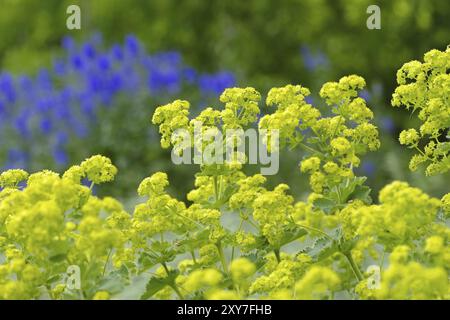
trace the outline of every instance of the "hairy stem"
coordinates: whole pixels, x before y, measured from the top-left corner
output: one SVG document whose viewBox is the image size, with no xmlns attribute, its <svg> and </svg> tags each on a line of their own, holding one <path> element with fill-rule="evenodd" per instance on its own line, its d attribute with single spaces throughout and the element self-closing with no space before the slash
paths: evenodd
<svg viewBox="0 0 450 320">
<path fill-rule="evenodd" d="M 362 281 L 364 278 L 359 268 L 353 259 L 351 253 L 349 252 L 345 253 L 343 253 L 344 255 L 347 259 L 358 281 Z"/>
<path fill-rule="evenodd" d="M 184 300 L 184 296 L 183 295 L 176 284 L 174 283 L 176 282 L 173 282 L 168 285 L 174 290 L 174 291 L 181 300 Z M 169 278 L 170 272 L 166 264 L 167 263 L 162 262 L 161 264 L 166 272 L 166 273 Z"/>
<path fill-rule="evenodd" d="M 228 270 L 226 261 L 222 246 L 220 240 L 216 245 L 216 246 L 218 250 L 219 255 L 222 267 L 225 274 L 228 274 Z"/>
<path fill-rule="evenodd" d="M 194 250 L 192 250 L 190 251 L 194 264 L 197 264 L 196 258 Z"/>
<path fill-rule="evenodd" d="M 280 249 L 274 249 L 273 251 L 275 255 L 277 262 L 280 263 L 281 261 L 280 253 Z"/>
</svg>

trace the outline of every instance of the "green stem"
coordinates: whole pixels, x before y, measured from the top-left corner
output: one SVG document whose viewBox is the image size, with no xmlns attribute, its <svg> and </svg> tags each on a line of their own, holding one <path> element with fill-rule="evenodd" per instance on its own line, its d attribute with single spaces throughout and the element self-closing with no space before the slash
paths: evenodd
<svg viewBox="0 0 450 320">
<path fill-rule="evenodd" d="M 302 143 L 299 143 L 299 146 L 311 152 L 316 153 L 322 155 L 323 155 L 323 153 L 317 150 L 306 145 Z"/>
<path fill-rule="evenodd" d="M 338 129 L 341 124 L 343 117 L 345 122 L 345 119 L 341 114 L 339 110 L 338 114 L 340 117 L 338 122 L 333 133 L 333 134 L 330 139 L 331 141 L 334 138 Z"/>
<path fill-rule="evenodd" d="M 385 256 L 385 252 L 383 249 L 382 260 L 381 258 L 380 268 L 380 272 L 382 272 L 384 263 Z"/>
<path fill-rule="evenodd" d="M 346 253 L 343 253 L 344 255 L 347 259 L 355 275 L 358 280 L 358 281 L 362 281 L 364 278 L 359 268 L 353 259 L 350 252 Z"/>
<path fill-rule="evenodd" d="M 226 261 L 222 246 L 220 240 L 216 245 L 216 246 L 218 250 L 219 255 L 222 267 L 225 274 L 228 274 L 228 270 Z"/>
<path fill-rule="evenodd" d="M 274 249 L 273 251 L 275 255 L 277 262 L 279 263 L 281 262 L 280 251 L 279 249 Z"/>
<path fill-rule="evenodd" d="M 161 264 L 165 270 L 167 275 L 168 277 L 170 272 L 169 270 L 166 264 L 167 263 L 162 262 Z"/>
<path fill-rule="evenodd" d="M 319 229 L 312 227 L 296 223 L 296 225 L 303 228 L 308 229 L 310 230 L 321 234 L 328 238 L 328 239 L 333 240 L 333 238 L 323 231 Z"/>
<path fill-rule="evenodd" d="M 181 300 L 184 300 L 184 296 L 183 295 L 179 289 L 175 284 L 174 284 L 170 285 L 170 286 Z"/>
<path fill-rule="evenodd" d="M 249 219 L 246 220 L 246 221 L 257 230 L 259 230 L 258 224 L 257 226 L 253 221 L 252 221 Z"/>
<path fill-rule="evenodd" d="M 232 248 L 231 257 L 231 261 L 235 260 L 234 259 L 235 250 L 235 246 L 233 244 Z M 244 219 L 241 218 L 238 230 L 236 231 L 239 232 L 241 230 L 243 225 Z"/>
<path fill-rule="evenodd" d="M 184 296 L 183 295 L 180 291 L 176 284 L 174 282 L 168 285 L 174 290 L 174 291 L 181 300 L 184 300 Z M 169 278 L 170 273 L 168 272 L 170 272 L 166 264 L 167 263 L 162 262 L 161 264 L 166 272 L 166 273 Z"/>
<path fill-rule="evenodd" d="M 217 204 L 219 202 L 218 191 L 218 185 L 217 176 L 215 176 L 213 178 L 214 186 L 215 200 Z"/>
<path fill-rule="evenodd" d="M 190 252 L 193 259 L 194 264 L 197 264 L 195 253 L 192 249 Z"/>
<path fill-rule="evenodd" d="M 107 258 L 105 262 L 102 274 L 102 276 L 104 276 L 106 271 L 107 265 L 109 261 L 111 253 L 112 253 L 112 248 L 111 248 L 108 253 Z"/>
</svg>

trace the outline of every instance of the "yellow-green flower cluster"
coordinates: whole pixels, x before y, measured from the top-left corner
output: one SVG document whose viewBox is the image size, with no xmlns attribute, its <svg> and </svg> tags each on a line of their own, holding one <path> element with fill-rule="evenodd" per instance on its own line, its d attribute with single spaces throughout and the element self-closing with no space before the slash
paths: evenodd
<svg viewBox="0 0 450 320">
<path fill-rule="evenodd" d="M 429 233 L 432 225 L 436 218 L 441 203 L 438 199 L 432 198 L 427 195 L 417 188 L 410 187 L 407 183 L 395 181 L 386 186 L 380 191 L 379 198 L 380 204 L 368 206 L 360 202 L 356 202 L 348 206 L 339 212 L 339 218 L 342 222 L 345 234 L 349 239 L 356 236 L 365 237 L 376 237 L 378 243 L 383 243 L 387 248 L 403 243 L 411 243 Z"/>
<path fill-rule="evenodd" d="M 67 170 L 61 178 L 57 173 L 46 171 L 39 172 L 29 175 L 21 170 L 8 170 L 1 175 L 5 188 L 0 193 L 0 253 L 5 259 L 0 265 L 0 298 L 9 299 L 27 299 L 39 297 L 42 293 L 40 288 L 45 285 L 49 288 L 49 295 L 55 298 L 71 297 L 72 292 L 60 281 L 64 278 L 66 270 L 70 265 L 76 265 L 83 271 L 81 275 L 85 280 L 81 289 L 85 298 L 94 297 L 94 290 L 98 277 L 105 272 L 109 256 L 113 259 L 121 253 L 127 240 L 125 235 L 130 218 L 119 202 L 111 198 L 100 199 L 92 195 L 89 188 L 80 184 L 80 178 L 86 176 L 94 182 L 99 183 L 111 180 L 114 176 L 116 170 L 109 159 L 99 156 L 95 156 L 86 160 L 79 166 L 75 166 Z M 22 189 L 12 189 L 22 180 L 27 180 Z"/>
<path fill-rule="evenodd" d="M 156 108 L 155 112 L 152 118 L 152 123 L 159 126 L 159 131 L 161 134 L 161 146 L 164 148 L 168 148 L 171 144 L 172 133 L 176 131 L 176 129 L 182 128 L 186 128 L 189 123 L 189 117 L 188 119 L 190 105 L 188 101 L 181 100 L 177 100 L 173 102 L 160 107 Z"/>
<path fill-rule="evenodd" d="M 139 248 L 146 246 L 148 240 L 155 235 L 170 231 L 175 232 L 180 232 L 188 222 L 184 215 L 187 206 L 182 202 L 172 197 L 166 193 L 165 189 L 168 185 L 167 175 L 161 172 L 157 172 L 151 176 L 144 179 L 138 189 L 139 194 L 143 196 L 145 195 L 149 196 L 148 200 L 144 203 L 138 204 L 135 208 L 131 223 L 132 227 L 130 231 L 133 243 Z"/>
<path fill-rule="evenodd" d="M 117 173 L 117 168 L 112 164 L 110 159 L 100 155 L 96 155 L 82 162 L 80 166 L 89 180 L 96 184 L 99 184 L 112 181 Z M 73 174 L 74 169 L 73 171 L 69 174 Z"/>
<path fill-rule="evenodd" d="M 291 149 L 298 146 L 310 155 L 304 159 L 300 166 L 302 172 L 309 172 L 311 186 L 315 192 L 322 193 L 353 175 L 352 168 L 358 166 L 360 162 L 359 156 L 379 148 L 378 131 L 376 127 L 369 122 L 373 117 L 372 111 L 367 107 L 364 99 L 358 97 L 358 90 L 364 89 L 365 83 L 364 78 L 354 75 L 341 78 L 338 82 L 329 82 L 323 85 L 320 91 L 320 95 L 331 108 L 335 116 L 323 117 L 318 109 L 305 102 L 304 98 L 311 93 L 307 88 L 290 85 L 280 88 L 272 88 L 267 97 L 267 105 L 277 105 L 277 110 L 272 114 L 264 116 L 259 123 L 259 129 L 279 130 L 280 146 L 288 145 Z M 324 167 L 320 168 L 321 163 Z"/>
<path fill-rule="evenodd" d="M 241 283 L 254 274 L 256 270 L 256 267 L 252 262 L 245 258 L 239 258 L 232 261 L 229 268 L 231 273 L 232 278 L 235 283 Z"/>
<path fill-rule="evenodd" d="M 390 258 L 390 266 L 381 274 L 381 285 L 379 289 L 375 290 L 375 298 L 382 299 L 448 299 L 450 290 L 447 271 L 443 267 L 437 266 L 428 267 L 412 260 L 410 253 L 410 248 L 406 246 L 401 246 L 394 248 Z M 430 248 L 430 242 L 428 241 L 427 247 Z M 431 243 L 437 240 L 432 238 Z M 436 247 L 434 243 L 431 247 Z"/>
<path fill-rule="evenodd" d="M 301 131 L 315 124 L 321 115 L 319 110 L 310 105 L 305 102 L 305 97 L 310 94 L 310 90 L 299 85 L 288 85 L 280 88 L 272 88 L 269 92 L 266 100 L 267 106 L 278 106 L 275 113 L 262 117 L 259 123 L 259 129 L 269 130 L 278 130 L 281 146 L 288 144 L 289 146 L 294 147 L 304 139 Z M 270 132 L 268 139 L 270 138 Z"/>
<path fill-rule="evenodd" d="M 226 130 L 231 129 L 238 130 L 245 129 L 252 126 L 256 121 L 260 112 L 258 104 L 262 96 L 253 88 L 249 87 L 247 88 L 230 88 L 225 90 L 220 97 L 220 101 L 225 104 L 224 109 L 220 111 L 210 107 L 206 108 L 195 118 L 189 120 L 189 109 L 190 105 L 188 101 L 177 100 L 171 103 L 157 108 L 152 119 L 153 124 L 158 125 L 161 136 L 161 147 L 166 148 L 173 146 L 175 154 L 182 155 L 185 149 L 195 147 L 196 151 L 201 153 L 202 160 L 205 160 L 204 156 L 205 148 L 211 144 L 213 139 L 217 138 L 220 133 L 223 140 L 218 139 L 219 148 L 215 148 L 213 157 L 217 156 L 221 157 L 227 151 L 231 151 L 231 158 L 223 157 L 225 163 L 215 164 L 212 166 L 211 171 L 217 168 L 233 170 L 240 169 L 242 163 L 246 162 L 246 156 L 235 149 L 243 143 L 237 132 L 233 135 L 227 135 Z M 227 146 L 232 146 L 232 150 L 227 150 Z M 217 149 L 221 154 L 215 154 Z M 177 131 L 177 129 L 184 129 L 184 131 Z"/>
<path fill-rule="evenodd" d="M 19 169 L 12 169 L 5 172 L 3 172 L 0 176 L 0 187 L 5 188 L 15 188 L 20 182 L 25 180 L 28 178 L 28 174 L 26 171 Z"/>
<path fill-rule="evenodd" d="M 260 93 L 253 88 L 249 87 L 245 88 L 231 88 L 227 89 L 221 94 L 220 99 L 221 102 L 225 103 L 225 108 L 221 113 L 221 117 L 224 125 L 224 129 L 230 129 L 241 128 L 255 122 L 260 111 L 258 104 L 261 98 Z"/>
<path fill-rule="evenodd" d="M 184 292 L 189 293 L 193 293 L 202 289 L 204 290 L 207 289 L 215 288 L 222 282 L 223 276 L 219 271 L 213 268 L 207 268 L 203 269 L 192 271 L 188 276 L 181 276 L 177 277 L 177 284 Z"/>
<path fill-rule="evenodd" d="M 422 121 L 419 131 L 412 129 L 403 130 L 400 134 L 400 143 L 415 149 L 418 153 L 414 155 L 410 162 L 410 169 L 414 171 L 422 164 L 426 164 L 426 175 L 433 175 L 450 171 L 450 144 L 445 136 L 449 134 L 450 122 L 450 106 L 448 102 L 450 95 L 450 76 L 448 72 L 450 65 L 450 48 L 445 51 L 431 50 L 424 55 L 424 62 L 412 61 L 404 64 L 397 72 L 397 81 L 398 85 L 392 97 L 392 105 L 396 107 L 404 106 L 409 110 L 418 114 L 418 118 Z M 425 143 L 423 150 L 418 142 Z"/>
<path fill-rule="evenodd" d="M 341 281 L 337 273 L 328 267 L 314 266 L 305 273 L 305 274 L 295 285 L 295 298 L 303 300 L 313 300 L 331 298 L 334 291 L 338 291 L 339 286 Z"/>
<path fill-rule="evenodd" d="M 306 255 L 300 255 L 296 257 L 290 256 L 292 255 L 283 254 L 281 258 L 281 262 L 277 263 L 273 255 L 266 257 L 268 261 L 265 267 L 264 274 L 255 279 L 249 289 L 251 294 L 252 293 L 266 294 L 274 291 L 277 292 L 284 289 L 293 290 L 296 283 L 310 266 L 311 264 L 311 258 Z"/>
<path fill-rule="evenodd" d="M 286 194 L 286 191 L 290 188 L 284 184 L 280 184 L 272 191 L 268 191 L 258 196 L 253 203 L 253 217 L 260 227 L 262 234 L 266 237 L 270 244 L 276 247 L 279 247 L 285 231 L 285 227 L 291 223 L 291 217 L 293 209 L 293 200 L 292 196 Z"/>
</svg>

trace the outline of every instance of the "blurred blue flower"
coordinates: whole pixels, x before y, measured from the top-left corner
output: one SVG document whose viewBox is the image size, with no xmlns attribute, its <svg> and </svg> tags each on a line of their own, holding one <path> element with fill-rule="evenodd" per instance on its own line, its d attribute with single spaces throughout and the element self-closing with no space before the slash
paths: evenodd
<svg viewBox="0 0 450 320">
<path fill-rule="evenodd" d="M 68 52 L 73 51 L 71 50 L 75 49 L 75 43 L 72 37 L 69 36 L 65 36 L 62 40 L 62 47 Z"/>
<path fill-rule="evenodd" d="M 59 59 L 55 59 L 53 63 L 53 69 L 56 75 L 61 76 L 65 75 L 66 71 L 67 71 L 66 68 L 64 61 Z"/>
<path fill-rule="evenodd" d="M 16 92 L 14 87 L 13 80 L 12 76 L 8 73 L 3 73 L 1 74 L 0 75 L 0 92 L 3 93 L 4 98 L 5 96 L 6 101 L 12 104 L 14 104 L 16 100 Z"/>
<path fill-rule="evenodd" d="M 197 77 L 197 73 L 195 69 L 190 67 L 187 67 L 183 69 L 183 74 L 185 79 L 186 79 L 188 83 L 193 83 L 196 81 Z"/>
<path fill-rule="evenodd" d="M 139 42 L 136 37 L 132 35 L 128 35 L 125 39 L 125 47 L 129 53 L 130 52 L 133 55 L 131 56 L 136 56 L 139 52 Z"/>
<path fill-rule="evenodd" d="M 53 158 L 54 163 L 59 166 L 68 164 L 70 160 L 67 151 L 68 144 L 75 140 L 85 139 L 98 124 L 100 111 L 104 108 L 119 108 L 125 105 L 116 98 L 123 97 L 128 102 L 127 107 L 132 106 L 134 102 L 141 103 L 150 97 L 165 101 L 187 86 L 196 87 L 204 96 L 218 95 L 227 87 L 235 86 L 236 80 L 232 73 L 225 71 L 214 74 L 200 74 L 193 68 L 183 63 L 181 55 L 174 51 L 147 54 L 137 38 L 131 34 L 127 36 L 123 45 L 115 44 L 106 50 L 101 47 L 101 35 L 97 34 L 86 42 L 78 46 L 71 37 L 65 37 L 62 41 L 62 45 L 66 52 L 65 56 L 56 58 L 49 69 L 42 68 L 35 77 L 21 75 L 16 78 L 7 72 L 0 73 L 0 132 L 9 138 L 1 142 L 5 150 L 9 150 L 4 165 L 18 165 L 26 169 L 27 165 L 46 154 Z"/>
<path fill-rule="evenodd" d="M 361 90 L 359 93 L 358 92 L 359 97 L 363 98 L 366 102 L 370 102 L 371 98 L 371 93 L 366 89 Z"/>
<path fill-rule="evenodd" d="M 369 160 L 363 161 L 361 169 L 361 170 L 365 176 L 371 177 L 375 174 L 376 170 L 376 166 L 373 161 Z"/>
<path fill-rule="evenodd" d="M 30 134 L 28 123 L 30 115 L 29 116 L 29 112 L 22 112 L 22 114 L 17 117 L 14 122 L 14 126 L 17 131 L 23 138 L 27 138 Z"/>
<path fill-rule="evenodd" d="M 323 52 L 319 51 L 315 53 L 313 52 L 312 51 L 310 47 L 306 45 L 302 45 L 300 49 L 301 55 L 302 56 L 305 68 L 309 71 L 314 71 L 320 67 L 323 68 L 327 68 L 329 64 L 328 58 L 326 56 Z"/>
<path fill-rule="evenodd" d="M 41 119 L 40 125 L 41 131 L 45 134 L 49 134 L 52 129 L 52 121 L 48 118 L 43 118 L 45 119 Z"/>
<path fill-rule="evenodd" d="M 310 104 L 314 104 L 314 100 L 312 96 L 306 96 L 305 99 L 306 103 Z"/>
<path fill-rule="evenodd" d="M 114 44 L 112 48 L 111 49 L 111 53 L 114 59 L 121 61 L 124 57 L 123 51 L 121 46 L 118 44 Z"/>
<path fill-rule="evenodd" d="M 75 70 L 79 70 L 83 69 L 84 65 L 84 63 L 80 55 L 77 54 L 71 57 L 71 59 L 72 66 L 73 66 Z"/>
<path fill-rule="evenodd" d="M 4 166 L 4 170 L 15 168 L 24 168 L 28 167 L 27 163 L 28 161 L 28 157 L 27 153 L 23 151 L 16 148 L 12 148 L 8 150 L 6 163 Z"/>
<path fill-rule="evenodd" d="M 203 93 L 210 94 L 219 95 L 227 88 L 236 86 L 236 79 L 232 73 L 226 71 L 222 71 L 214 74 L 206 74 L 200 75 L 199 79 L 199 83 L 200 89 Z"/>
<path fill-rule="evenodd" d="M 68 157 L 65 151 L 57 147 L 55 147 L 53 152 L 53 156 L 55 160 L 55 161 L 58 165 L 62 165 L 64 166 L 68 164 Z"/>
<path fill-rule="evenodd" d="M 98 59 L 98 66 L 101 71 L 105 71 L 109 70 L 110 66 L 110 62 L 108 57 L 105 55 L 101 55 Z"/>
<path fill-rule="evenodd" d="M 84 55 L 85 56 L 90 59 L 94 59 L 96 55 L 96 51 L 94 47 L 91 43 L 87 42 L 82 47 L 82 51 Z"/>
<path fill-rule="evenodd" d="M 381 118 L 381 125 L 380 125 L 382 130 L 384 130 L 384 131 L 392 134 L 394 132 L 395 128 L 395 124 L 392 118 L 387 116 Z"/>
</svg>

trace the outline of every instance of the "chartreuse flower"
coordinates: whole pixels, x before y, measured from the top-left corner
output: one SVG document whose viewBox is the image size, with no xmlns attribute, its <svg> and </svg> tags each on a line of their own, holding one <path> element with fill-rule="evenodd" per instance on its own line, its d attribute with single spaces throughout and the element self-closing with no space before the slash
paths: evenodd
<svg viewBox="0 0 450 320">
<path fill-rule="evenodd" d="M 253 88 L 249 87 L 247 88 L 233 88 L 225 89 L 220 98 L 221 102 L 225 103 L 225 107 L 221 114 L 221 116 L 225 129 L 241 128 L 255 122 L 260 111 L 258 103 L 262 95 Z"/>
<path fill-rule="evenodd" d="M 410 161 L 410 169 L 414 171 L 422 164 L 426 164 L 426 175 L 433 175 L 450 171 L 450 143 L 448 139 L 448 132 L 450 125 L 450 108 L 448 101 L 450 94 L 450 76 L 448 72 L 450 65 L 450 48 L 445 51 L 431 50 L 424 55 L 424 62 L 412 61 L 404 64 L 397 72 L 397 80 L 398 86 L 393 94 L 391 103 L 395 107 L 403 106 L 407 109 L 417 114 L 422 123 L 418 130 L 413 128 L 401 131 L 399 139 L 401 144 L 406 145 L 417 152 Z M 422 149 L 421 144 L 426 144 Z"/>
<path fill-rule="evenodd" d="M 283 254 L 281 258 L 281 262 L 277 263 L 273 256 L 267 257 L 268 261 L 263 275 L 258 277 L 251 285 L 249 289 L 250 293 L 254 293 L 265 294 L 273 292 L 279 292 L 286 289 L 291 290 L 294 288 L 296 281 L 300 279 L 310 265 L 311 263 L 311 258 L 306 255 L 300 255 L 297 257 L 291 257 L 293 256 Z"/>
<path fill-rule="evenodd" d="M 448 298 L 449 288 L 448 275 L 445 268 L 438 266 L 426 266 L 412 260 L 411 249 L 407 246 L 399 246 L 394 248 L 390 258 L 390 266 L 381 274 L 381 285 L 379 289 L 374 292 L 376 298 L 381 299 L 441 299 Z M 437 249 L 442 250 L 440 242 L 437 238 L 432 238 L 427 243 L 425 248 L 428 252 L 432 246 L 432 251 Z"/>
<path fill-rule="evenodd" d="M 416 239 L 422 237 L 427 234 L 436 218 L 440 204 L 439 200 L 428 196 L 419 189 L 410 187 L 407 183 L 395 181 L 383 188 L 380 192 L 379 198 L 380 204 L 368 206 L 360 202 L 357 202 L 345 208 L 338 214 L 343 224 L 344 234 L 349 238 L 357 236 L 372 236 L 376 237 L 378 243 L 382 243 L 386 246 L 391 247 L 403 243 L 411 243 Z"/>
<path fill-rule="evenodd" d="M 93 300 L 108 300 L 110 299 L 110 295 L 109 292 L 105 291 L 99 291 L 97 292 L 96 292 L 93 298 Z"/>
<path fill-rule="evenodd" d="M 442 201 L 442 207 L 446 216 L 449 216 L 450 214 L 450 193 L 446 193 L 448 194 L 444 195 L 441 201 Z"/>
<path fill-rule="evenodd" d="M 272 88 L 269 92 L 266 101 L 267 106 L 277 106 L 277 110 L 272 114 L 263 116 L 259 123 L 259 129 L 269 130 L 279 130 L 280 146 L 288 145 L 293 148 L 304 139 L 301 131 L 314 124 L 321 115 L 318 109 L 306 103 L 305 99 L 310 93 L 309 89 L 299 86 L 289 85 L 281 88 Z M 269 135 L 268 139 L 270 139 L 270 131 Z"/>
<path fill-rule="evenodd" d="M 219 285 L 223 278 L 223 275 L 217 270 L 213 268 L 205 268 L 207 269 L 196 270 L 191 273 L 187 276 L 177 277 L 177 285 L 185 292 L 189 293 L 193 293 L 201 289 L 208 289 L 215 288 Z"/>
<path fill-rule="evenodd" d="M 270 244 L 276 247 L 280 246 L 282 238 L 284 234 L 285 227 L 291 222 L 291 217 L 293 209 L 293 200 L 292 196 L 285 194 L 289 187 L 283 184 L 279 184 L 274 190 L 263 193 L 256 198 L 253 203 L 253 217 L 260 227 L 262 234 L 266 237 Z"/>
<path fill-rule="evenodd" d="M 0 186 L 3 188 L 15 188 L 20 182 L 25 180 L 28 178 L 28 174 L 26 171 L 19 169 L 12 169 L 1 173 L 0 178 Z"/>
<path fill-rule="evenodd" d="M 230 265 L 230 270 L 233 281 L 239 284 L 255 273 L 256 269 L 256 267 L 252 262 L 245 258 L 239 258 L 234 260 L 233 260 Z"/>
<path fill-rule="evenodd" d="M 85 176 L 97 183 L 109 181 L 114 177 L 116 170 L 109 159 L 98 155 L 84 161 L 82 165 L 70 168 L 60 177 L 56 172 L 44 171 L 29 175 L 21 170 L 8 171 L 2 174 L 2 183 L 8 188 L 3 190 L 0 202 L 0 216 L 1 220 L 0 235 L 0 256 L 5 258 L 0 265 L 0 299 L 28 299 L 39 298 L 42 294 L 42 288 L 47 287 L 49 296 L 56 299 L 69 298 L 104 298 L 105 294 L 94 294 L 100 276 L 109 274 L 109 258 L 114 259 L 124 248 L 126 241 L 125 234 L 129 224 L 130 217 L 123 209 L 119 202 L 110 198 L 100 199 L 93 196 L 90 189 L 80 184 L 80 179 Z M 68 288 L 64 282 L 65 272 L 70 265 L 77 265 L 82 272 L 83 288 L 78 292 Z M 23 188 L 16 190 L 12 189 L 22 180 L 27 180 Z"/>
<path fill-rule="evenodd" d="M 358 97 L 358 91 L 363 89 L 365 85 L 364 78 L 354 75 L 341 78 L 338 82 L 329 82 L 323 85 L 320 91 L 320 96 L 324 98 L 334 115 L 327 117 L 322 116 L 318 109 L 305 102 L 304 98 L 311 93 L 307 88 L 289 85 L 281 88 L 274 88 L 268 93 L 267 104 L 277 106 L 275 112 L 262 118 L 259 123 L 259 129 L 275 129 L 280 131 L 280 146 L 287 146 L 291 149 L 300 148 L 307 154 L 300 165 L 301 171 L 310 175 L 310 184 L 314 192 L 324 194 L 337 185 L 353 177 L 352 168 L 359 166 L 360 162 L 360 156 L 369 151 L 377 150 L 380 145 L 377 128 L 369 122 L 373 119 L 373 112 L 367 107 L 364 99 Z"/>
<path fill-rule="evenodd" d="M 159 131 L 161 134 L 161 146 L 164 148 L 168 148 L 171 144 L 171 137 L 173 132 L 180 128 L 187 128 L 189 121 L 189 117 L 188 119 L 190 103 L 183 100 L 177 100 L 169 104 L 156 108 L 155 112 L 152 118 L 152 123 L 159 126 Z"/>
<path fill-rule="evenodd" d="M 112 164 L 110 159 L 100 155 L 96 155 L 82 162 L 80 166 L 84 171 L 88 179 L 94 183 L 99 184 L 112 181 L 117 173 L 117 168 Z"/>
<path fill-rule="evenodd" d="M 295 284 L 295 297 L 302 300 L 317 299 L 329 298 L 339 287 L 341 281 L 337 273 L 330 268 L 318 266 L 314 266 L 306 272 L 304 276 Z"/>
<path fill-rule="evenodd" d="M 166 174 L 162 172 L 159 172 L 154 174 L 150 177 L 145 178 L 141 183 L 138 188 L 138 194 L 141 196 L 156 196 L 162 194 L 165 189 L 169 184 L 167 174 Z"/>
</svg>

